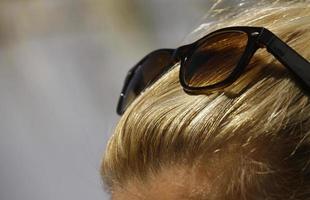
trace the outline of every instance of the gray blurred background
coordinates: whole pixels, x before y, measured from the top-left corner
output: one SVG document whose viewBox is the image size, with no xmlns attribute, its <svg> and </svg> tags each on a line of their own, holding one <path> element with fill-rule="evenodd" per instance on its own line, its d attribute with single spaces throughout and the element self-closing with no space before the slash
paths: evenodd
<svg viewBox="0 0 310 200">
<path fill-rule="evenodd" d="M 116 103 L 126 71 L 148 52 L 157 48 L 178 46 L 197 24 L 210 7 L 210 1 L 206 0 L 48 0 L 0 0 L 0 176 L 0 200 L 62 200 L 109 199 L 100 182 L 99 170 L 100 160 L 108 138 L 111 134 L 118 118 L 115 112 Z"/>
</svg>

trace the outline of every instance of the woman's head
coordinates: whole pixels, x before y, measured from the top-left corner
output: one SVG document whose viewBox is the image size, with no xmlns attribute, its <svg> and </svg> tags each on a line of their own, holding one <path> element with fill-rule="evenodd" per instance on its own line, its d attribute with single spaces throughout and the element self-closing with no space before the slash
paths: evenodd
<svg viewBox="0 0 310 200">
<path fill-rule="evenodd" d="M 178 74 L 179 68 L 178 64 L 137 98 L 120 119 L 115 131 L 109 142 L 102 165 L 102 176 L 116 200 L 131 199 L 306 199 L 310 197 L 310 107 L 309 96 L 301 89 L 288 71 L 264 50 L 257 53 L 248 66 L 246 71 L 235 83 L 221 91 L 206 95 L 189 95 L 185 93 L 179 83 Z M 288 5 L 276 4 L 272 6 L 250 9 L 244 13 L 237 14 L 230 19 L 210 26 L 208 32 L 228 26 L 241 25 L 266 27 L 275 33 L 309 61 L 310 55 L 308 48 L 310 41 L 310 8 L 308 3 L 297 3 Z"/>
</svg>

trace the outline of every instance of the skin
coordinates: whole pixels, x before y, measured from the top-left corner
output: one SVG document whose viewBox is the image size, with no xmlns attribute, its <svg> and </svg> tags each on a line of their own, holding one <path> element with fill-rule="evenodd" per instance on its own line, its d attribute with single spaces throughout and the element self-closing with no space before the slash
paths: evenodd
<svg viewBox="0 0 310 200">
<path fill-rule="evenodd" d="M 112 200 L 159 200 L 202 200 L 206 198 L 210 190 L 210 182 L 208 181 L 207 174 L 203 170 L 196 168 L 189 169 L 185 167 L 174 168 L 166 169 L 154 176 L 153 176 L 147 180 L 147 183 L 143 183 L 136 181 L 132 181 L 128 183 L 125 187 L 115 187 L 112 192 Z"/>
</svg>

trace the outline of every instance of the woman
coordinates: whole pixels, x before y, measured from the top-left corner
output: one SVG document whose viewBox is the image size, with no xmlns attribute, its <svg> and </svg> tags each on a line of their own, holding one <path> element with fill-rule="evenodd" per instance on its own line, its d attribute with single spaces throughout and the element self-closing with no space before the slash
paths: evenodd
<svg viewBox="0 0 310 200">
<path fill-rule="evenodd" d="M 231 16 L 227 19 L 214 23 L 208 27 L 208 32 L 221 30 L 205 37 L 192 45 L 186 45 L 176 50 L 167 49 L 154 52 L 144 59 L 133 69 L 135 75 L 130 74 L 118 110 L 120 114 L 124 112 L 109 143 L 102 163 L 101 174 L 114 200 L 163 199 L 278 199 L 310 199 L 310 138 L 309 65 L 310 52 L 308 47 L 310 43 L 310 7 L 308 1 L 301 3 L 276 3 L 266 7 L 257 7 Z M 156 64 L 160 71 L 148 71 Z M 248 27 L 221 28 L 236 26 L 252 26 Z M 296 50 L 294 53 L 286 44 Z M 253 57 L 251 54 L 259 48 Z M 160 78 L 153 78 L 159 74 Z M 265 27 L 265 29 L 252 27 Z M 181 74 L 179 79 L 180 64 Z"/>
</svg>

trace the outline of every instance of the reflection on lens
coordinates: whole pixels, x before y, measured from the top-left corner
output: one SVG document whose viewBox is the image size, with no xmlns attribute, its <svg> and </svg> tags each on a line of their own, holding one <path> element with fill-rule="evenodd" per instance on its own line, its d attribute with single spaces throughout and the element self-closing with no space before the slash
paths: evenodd
<svg viewBox="0 0 310 200">
<path fill-rule="evenodd" d="M 246 33 L 236 31 L 232 32 L 226 32 L 218 33 L 207 38 L 203 42 L 192 55 L 185 61 L 184 72 L 185 82 L 188 86 L 193 87 L 204 87 L 214 85 L 219 83 L 223 81 L 228 78 L 237 65 L 246 47 L 248 41 L 248 37 Z"/>
</svg>

